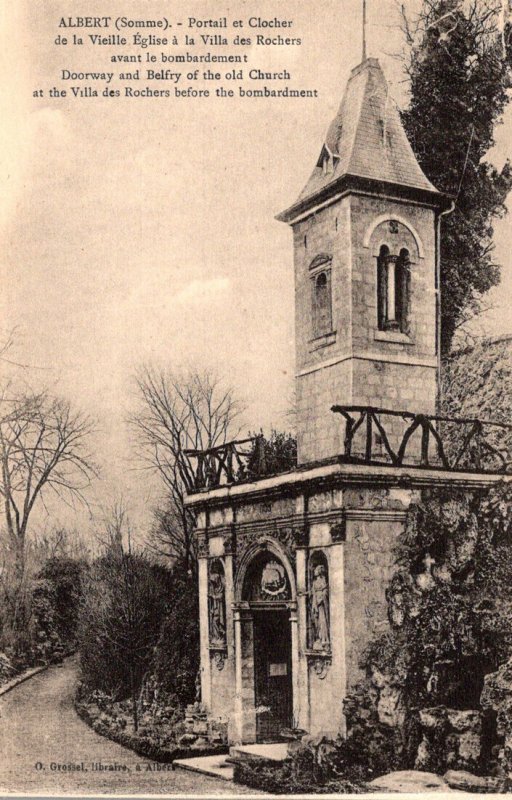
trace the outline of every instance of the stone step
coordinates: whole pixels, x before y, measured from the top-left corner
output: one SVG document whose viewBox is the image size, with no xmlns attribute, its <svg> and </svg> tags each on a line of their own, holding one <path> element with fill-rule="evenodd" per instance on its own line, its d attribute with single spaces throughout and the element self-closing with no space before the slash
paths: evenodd
<svg viewBox="0 0 512 800">
<path fill-rule="evenodd" d="M 414 770 L 408 770 L 404 771 L 398 771 L 386 774 L 379 777 L 370 782 L 369 786 L 373 789 L 383 793 L 430 793 L 434 792 L 455 793 L 443 778 L 433 773 Z"/>
<path fill-rule="evenodd" d="M 226 781 L 233 781 L 233 776 L 234 770 L 233 765 L 227 762 L 226 755 L 216 755 L 194 758 L 178 759 L 173 762 L 173 769 L 181 769 L 208 775 Z"/>
<path fill-rule="evenodd" d="M 271 744 L 256 744 L 232 746 L 230 749 L 230 759 L 244 760 L 265 759 L 275 761 L 284 761 L 288 756 L 288 743 L 273 743 Z"/>
</svg>

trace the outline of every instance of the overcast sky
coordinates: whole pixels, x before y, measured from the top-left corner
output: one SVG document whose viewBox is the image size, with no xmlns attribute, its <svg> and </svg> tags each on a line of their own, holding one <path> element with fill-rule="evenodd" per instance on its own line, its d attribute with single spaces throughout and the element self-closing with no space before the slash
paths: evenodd
<svg viewBox="0 0 512 800">
<path fill-rule="evenodd" d="M 2 131 L 0 154 L 4 190 L 0 199 L 2 234 L 2 327 L 16 327 L 16 358 L 34 367 L 25 376 L 33 383 L 45 382 L 99 419 L 98 451 L 104 477 L 91 496 L 95 502 L 122 491 L 133 505 L 136 520 L 142 525 L 156 492 L 143 477 L 132 471 L 131 448 L 124 420 L 133 403 L 131 377 L 137 365 L 147 360 L 173 367 L 191 365 L 212 367 L 235 386 L 247 405 L 246 424 L 251 428 L 285 427 L 294 371 L 292 246 L 290 230 L 273 216 L 295 200 L 316 161 L 328 124 L 336 112 L 350 69 L 360 61 L 360 0 L 230 2 L 139 0 L 93 2 L 52 0 L 40 4 L 21 0 L 3 4 L 2 107 L 12 125 Z M 34 100 L 32 90 L 55 84 L 60 68 L 89 69 L 109 65 L 106 55 L 53 46 L 60 15 L 94 14 L 186 17 L 274 17 L 277 8 L 279 18 L 294 20 L 293 35 L 304 39 L 301 47 L 258 48 L 250 62 L 264 70 L 287 68 L 296 87 L 318 89 L 317 99 L 252 100 L 243 104 L 232 100 Z M 404 102 L 399 64 L 388 55 L 401 47 L 392 0 L 369 0 L 369 54 L 380 58 L 397 100 Z M 503 286 L 493 297 L 497 307 L 485 322 L 487 333 L 510 333 L 507 311 L 512 287 L 510 221 L 496 225 L 497 251 L 503 265 Z M 500 165 L 510 148 L 512 121 L 510 113 L 498 134 L 499 143 L 492 158 Z"/>
</svg>

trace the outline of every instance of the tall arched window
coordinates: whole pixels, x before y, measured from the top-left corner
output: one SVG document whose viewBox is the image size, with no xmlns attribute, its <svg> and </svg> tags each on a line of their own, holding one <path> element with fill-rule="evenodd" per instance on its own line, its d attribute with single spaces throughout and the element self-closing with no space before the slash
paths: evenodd
<svg viewBox="0 0 512 800">
<path fill-rule="evenodd" d="M 409 252 L 405 249 L 401 250 L 399 255 L 391 254 L 388 245 L 382 245 L 377 262 L 378 323 L 379 330 L 408 333 L 409 319 L 410 271 Z"/>
<path fill-rule="evenodd" d="M 410 263 L 409 252 L 405 248 L 401 250 L 395 266 L 395 286 L 396 308 L 395 314 L 400 331 L 404 333 L 408 333 L 409 327 L 409 312 L 410 290 Z"/>
<path fill-rule="evenodd" d="M 317 337 L 331 332 L 332 326 L 331 287 L 330 270 L 324 270 L 313 276 L 313 336 Z"/>
</svg>

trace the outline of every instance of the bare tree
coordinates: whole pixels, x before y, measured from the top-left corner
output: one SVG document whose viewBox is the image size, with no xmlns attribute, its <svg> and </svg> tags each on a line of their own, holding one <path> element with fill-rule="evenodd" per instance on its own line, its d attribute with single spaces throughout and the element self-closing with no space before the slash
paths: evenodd
<svg viewBox="0 0 512 800">
<path fill-rule="evenodd" d="M 240 429 L 237 425 L 242 409 L 232 388 L 226 386 L 212 373 L 195 371 L 182 375 L 145 366 L 136 374 L 136 385 L 140 403 L 138 412 L 131 417 L 130 422 L 138 444 L 139 454 L 149 469 L 155 471 L 162 480 L 168 498 L 166 508 L 155 511 L 155 522 L 152 533 L 152 546 L 161 555 L 183 558 L 187 569 L 192 565 L 194 515 L 184 506 L 185 495 L 194 488 L 194 475 L 190 459 L 185 453 L 187 449 L 204 450 L 223 444 L 238 434 Z"/>
<path fill-rule="evenodd" d="M 9 544 L 15 552 L 16 569 L 19 578 L 23 577 L 30 516 L 38 501 L 44 504 L 47 496 L 51 494 L 68 503 L 85 499 L 83 493 L 96 473 L 94 463 L 88 448 L 89 437 L 94 428 L 91 419 L 79 412 L 74 411 L 69 403 L 61 399 L 52 397 L 48 393 L 12 395 L 8 386 L 0 397 L 0 456 L 1 462 L 0 493 L 3 503 L 5 526 Z"/>
<path fill-rule="evenodd" d="M 97 523 L 93 532 L 93 537 L 100 547 L 100 551 L 105 554 L 109 553 L 120 554 L 126 549 L 130 552 L 135 538 L 129 511 L 125 500 L 120 494 L 108 504 L 101 507 L 97 519 Z"/>
</svg>

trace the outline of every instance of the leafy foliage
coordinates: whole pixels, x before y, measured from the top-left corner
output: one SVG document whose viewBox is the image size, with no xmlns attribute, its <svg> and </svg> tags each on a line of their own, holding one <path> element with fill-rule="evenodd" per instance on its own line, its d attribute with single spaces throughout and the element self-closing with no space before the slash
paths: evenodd
<svg viewBox="0 0 512 800">
<path fill-rule="evenodd" d="M 509 161 L 500 171 L 484 158 L 494 143 L 494 131 L 508 101 L 510 54 L 505 52 L 502 33 L 499 29 L 501 8 L 499 2 L 492 7 L 486 0 L 472 0 L 465 4 L 457 0 L 423 0 L 422 11 L 415 25 L 406 21 L 405 27 L 410 51 L 406 66 L 411 82 L 411 102 L 403 117 L 404 125 L 420 165 L 436 188 L 456 198 L 455 211 L 444 219 L 441 238 L 442 298 L 441 326 L 443 352 L 448 352 L 456 329 L 478 311 L 482 295 L 499 282 L 500 270 L 493 257 L 493 222 L 505 214 L 505 201 L 512 185 L 512 170 Z"/>
<path fill-rule="evenodd" d="M 259 477 L 278 474 L 295 469 L 297 464 L 297 444 L 296 439 L 291 433 L 278 431 L 273 428 L 269 437 L 265 437 L 261 431 L 259 435 L 251 434 L 253 436 L 257 436 L 249 462 L 248 469 L 249 475 L 253 474 Z"/>
<path fill-rule="evenodd" d="M 389 589 L 389 600 L 393 603 L 396 583 L 400 575 L 413 576 L 407 593 L 409 609 L 404 615 L 403 624 L 395 627 L 415 669 L 410 669 L 406 688 L 411 700 L 418 704 L 442 702 L 459 707 L 473 707 L 477 704 L 484 674 L 494 670 L 512 653 L 512 564 L 508 555 L 511 543 L 510 504 L 512 500 L 512 488 L 506 483 L 485 492 L 441 490 L 428 492 L 410 515 L 398 552 L 398 562 L 403 569 Z M 435 559 L 432 586 L 426 591 L 419 591 L 416 579 L 426 553 Z"/>
<path fill-rule="evenodd" d="M 20 584 L 15 561 L 4 561 L 0 584 L 0 649 L 11 662 L 16 672 L 34 665 L 58 659 L 74 648 L 76 640 L 77 618 L 82 578 L 87 568 L 85 561 L 64 557 L 53 557 L 45 560 L 38 570 L 30 563 L 31 575 L 27 569 Z"/>
<path fill-rule="evenodd" d="M 81 598 L 82 584 L 87 571 L 87 564 L 83 561 L 78 561 L 71 558 L 58 557 L 48 559 L 38 574 L 38 579 L 47 581 L 53 588 L 53 600 L 56 631 L 61 640 L 69 645 L 74 644 L 78 628 L 79 608 Z"/>
</svg>

